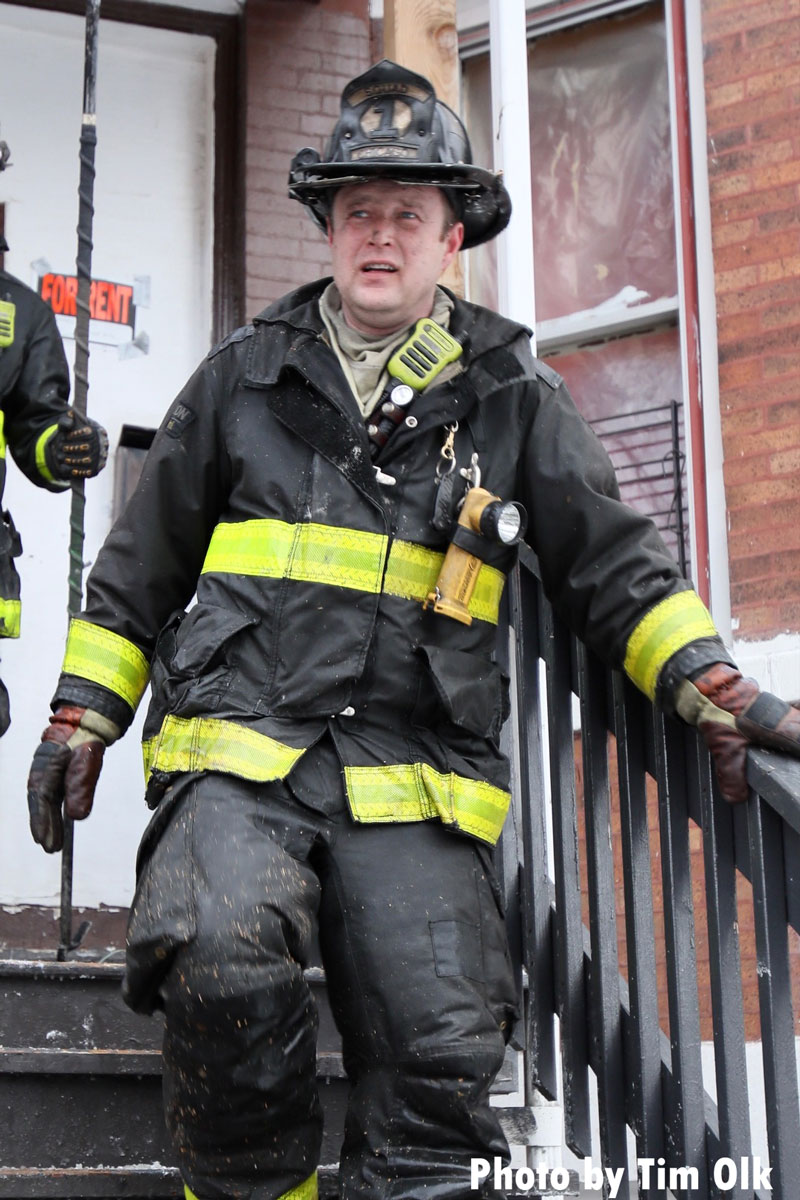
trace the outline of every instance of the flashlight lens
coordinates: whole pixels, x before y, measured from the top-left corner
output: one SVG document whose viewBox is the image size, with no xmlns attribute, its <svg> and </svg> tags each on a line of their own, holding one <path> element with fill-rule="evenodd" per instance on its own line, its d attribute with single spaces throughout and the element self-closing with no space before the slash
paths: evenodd
<svg viewBox="0 0 800 1200">
<path fill-rule="evenodd" d="M 506 544 L 512 544 L 519 536 L 521 524 L 520 512 L 513 504 L 507 504 L 502 506 L 497 515 L 497 536 L 500 541 Z"/>
<path fill-rule="evenodd" d="M 496 500 L 487 504 L 480 517 L 480 530 L 484 536 L 506 545 L 511 545 L 518 541 L 524 531 L 523 527 L 524 513 L 520 506 L 512 502 L 504 502 Z"/>
</svg>

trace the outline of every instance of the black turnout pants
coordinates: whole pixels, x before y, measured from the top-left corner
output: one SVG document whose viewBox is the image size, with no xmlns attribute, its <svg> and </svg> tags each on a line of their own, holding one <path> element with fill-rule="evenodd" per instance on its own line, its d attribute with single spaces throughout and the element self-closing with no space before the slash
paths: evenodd
<svg viewBox="0 0 800 1200">
<path fill-rule="evenodd" d="M 324 758 L 310 789 L 329 779 L 316 809 L 300 801 L 290 782 L 254 784 L 219 774 L 177 777 L 148 828 L 140 850 L 139 879 L 130 921 L 125 993 L 134 1008 L 165 1008 L 164 1087 L 166 1118 L 186 1183 L 197 1198 L 275 1200 L 300 1187 L 317 1168 L 321 1139 L 321 1113 L 315 1078 L 316 1011 L 303 973 L 316 928 L 351 1087 L 339 1170 L 341 1200 L 460 1200 L 479 1194 L 470 1190 L 470 1158 L 507 1156 L 507 1145 L 488 1101 L 489 1086 L 500 1068 L 515 1002 L 513 977 L 487 849 L 433 822 L 369 825 L 353 823 L 344 803 L 340 772 Z"/>
</svg>

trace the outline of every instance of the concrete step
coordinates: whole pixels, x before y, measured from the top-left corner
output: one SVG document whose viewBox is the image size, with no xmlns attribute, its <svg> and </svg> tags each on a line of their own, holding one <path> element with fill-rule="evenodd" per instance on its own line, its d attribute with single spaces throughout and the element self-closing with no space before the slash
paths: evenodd
<svg viewBox="0 0 800 1200">
<path fill-rule="evenodd" d="M 122 962 L 73 959 L 63 963 L 45 955 L 17 956 L 0 960 L 0 1118 L 3 1134 L 0 1144 L 0 1197 L 117 1198 L 159 1200 L 182 1196 L 182 1185 L 164 1127 L 161 1100 L 161 1017 L 138 1017 L 121 1002 Z M 325 1197 L 335 1196 L 335 1174 L 342 1137 L 347 1088 L 338 1034 L 330 1011 L 321 967 L 306 972 L 320 1014 L 317 1071 L 325 1122 L 321 1162 L 330 1165 L 320 1172 L 320 1192 Z M 517 1088 L 517 1056 L 510 1054 L 494 1090 L 503 1094 Z"/>
</svg>

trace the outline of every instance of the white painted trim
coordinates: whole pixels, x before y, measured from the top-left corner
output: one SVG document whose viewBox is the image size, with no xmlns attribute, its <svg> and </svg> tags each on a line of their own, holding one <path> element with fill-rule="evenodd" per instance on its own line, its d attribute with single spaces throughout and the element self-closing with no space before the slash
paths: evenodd
<svg viewBox="0 0 800 1200">
<path fill-rule="evenodd" d="M 676 95 L 674 31 L 669 3 L 664 3 L 664 14 L 667 43 L 667 63 L 668 69 L 671 140 L 676 259 L 680 312 L 683 318 L 679 323 L 679 333 L 681 364 L 681 381 L 683 400 L 686 461 L 687 497 L 688 501 L 690 554 L 695 582 L 697 586 L 698 554 L 696 536 L 697 513 L 695 504 L 693 463 L 696 449 L 693 443 L 691 418 L 688 410 L 690 393 L 687 335 L 687 302 L 682 250 L 683 220 L 680 168 L 676 132 L 680 116 L 676 108 Z"/>
<path fill-rule="evenodd" d="M 618 337 L 644 330 L 650 330 L 660 325 L 677 325 L 679 313 L 678 296 L 628 306 L 617 297 L 592 309 L 574 313 L 561 317 L 538 322 L 536 328 L 538 348 L 541 355 L 607 337 Z"/>
<path fill-rule="evenodd" d="M 690 115 L 697 284 L 707 490 L 709 557 L 710 607 L 717 629 L 729 645 L 732 637 L 727 515 L 723 468 L 723 449 L 720 405 L 717 324 L 708 166 L 701 7 L 698 0 L 688 0 L 685 6 L 688 90 Z"/>
<path fill-rule="evenodd" d="M 498 308 L 502 314 L 531 327 L 535 327 L 534 261 L 533 246 L 527 47 L 524 0 L 489 0 L 492 122 L 494 142 L 494 168 L 504 172 L 504 180 L 512 199 L 513 209 L 509 227 L 497 238 L 498 290 Z"/>
</svg>

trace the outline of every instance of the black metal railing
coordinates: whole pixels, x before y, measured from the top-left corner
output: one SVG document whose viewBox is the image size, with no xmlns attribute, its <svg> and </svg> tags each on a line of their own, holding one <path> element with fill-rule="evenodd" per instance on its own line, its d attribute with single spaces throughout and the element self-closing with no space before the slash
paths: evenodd
<svg viewBox="0 0 800 1200">
<path fill-rule="evenodd" d="M 790 940 L 800 925 L 800 764 L 781 755 L 750 751 L 748 772 L 753 791 L 748 805 L 731 808 L 720 801 L 707 752 L 694 731 L 657 711 L 619 672 L 610 672 L 556 620 L 539 584 L 535 557 L 525 548 L 509 594 L 517 704 L 509 737 L 516 765 L 515 800 L 503 857 L 517 854 L 521 955 L 527 974 L 525 1054 L 527 1094 L 563 1099 L 566 1143 L 578 1157 L 635 1174 L 650 1159 L 648 1200 L 669 1196 L 795 1199 L 800 1182 L 800 1122 Z M 757 1108 L 747 1090 L 746 1035 L 761 1042 L 769 1163 L 769 1191 L 753 1160 Z M 701 1040 L 712 1043 L 714 1100 L 704 1085 Z M 590 1098 L 596 1086 L 600 1146 L 593 1144 Z M 628 1130 L 635 1136 L 635 1161 L 628 1152 Z"/>
<path fill-rule="evenodd" d="M 615 469 L 622 498 L 627 504 L 651 517 L 681 567 L 683 574 L 688 577 L 690 565 L 688 502 L 684 481 L 686 459 L 682 406 L 674 400 L 666 404 L 594 419 L 590 423 L 609 454 Z"/>
</svg>

